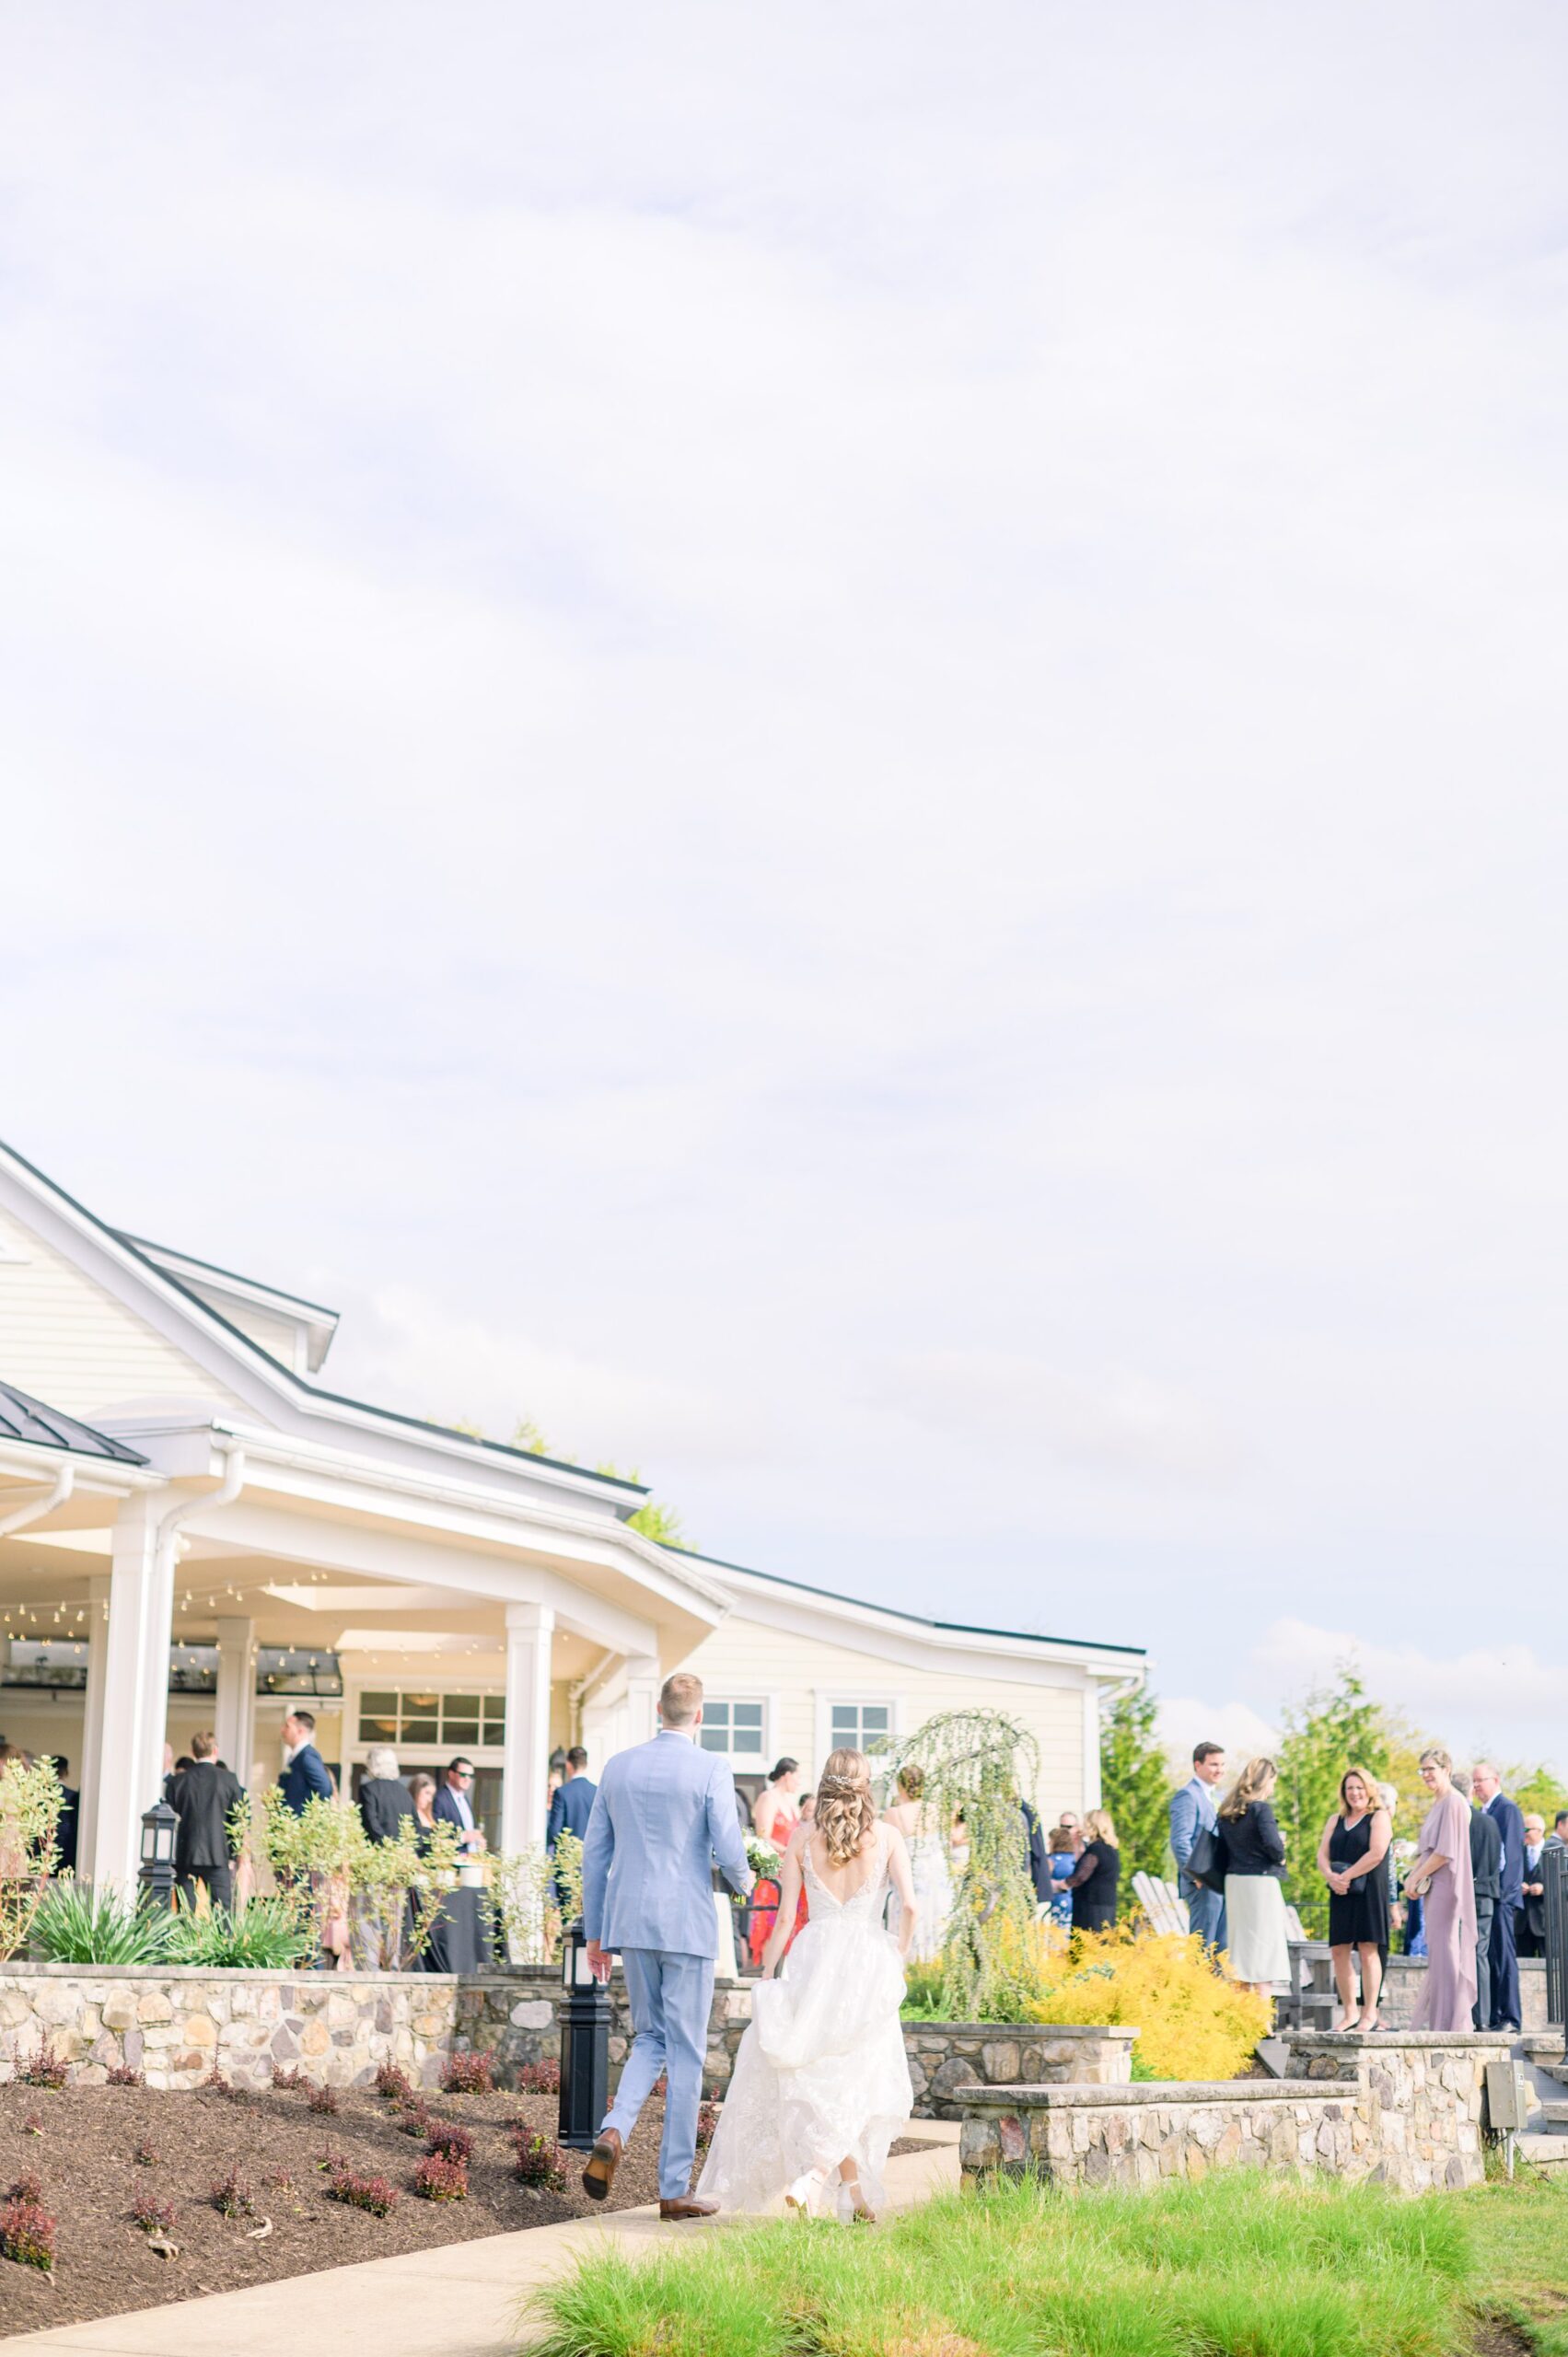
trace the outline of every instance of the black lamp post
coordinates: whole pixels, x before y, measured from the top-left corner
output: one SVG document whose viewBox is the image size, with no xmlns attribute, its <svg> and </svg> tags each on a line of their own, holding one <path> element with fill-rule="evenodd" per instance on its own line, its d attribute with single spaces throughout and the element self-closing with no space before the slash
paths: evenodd
<svg viewBox="0 0 1568 2357">
<path fill-rule="evenodd" d="M 142 1816 L 141 1861 L 139 1869 L 140 1904 L 168 1910 L 172 1909 L 175 1880 L 174 1858 L 178 1818 L 173 1809 L 162 1798 Z"/>
<path fill-rule="evenodd" d="M 582 2151 L 591 2150 L 609 2106 L 608 2077 L 610 2010 L 608 1993 L 589 1970 L 587 1942 L 580 1920 L 564 1932 L 562 1944 L 563 1998 L 561 2015 L 561 2078 L 557 2140 L 565 2148 Z"/>
</svg>

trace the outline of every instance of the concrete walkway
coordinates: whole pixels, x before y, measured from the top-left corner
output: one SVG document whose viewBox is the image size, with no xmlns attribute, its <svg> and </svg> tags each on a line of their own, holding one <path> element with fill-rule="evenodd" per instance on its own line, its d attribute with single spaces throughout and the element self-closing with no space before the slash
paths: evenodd
<svg viewBox="0 0 1568 2357">
<path fill-rule="evenodd" d="M 607 2242 L 633 2257 L 726 2227 L 660 2225 L 654 2206 L 562 2224 L 491 2236 L 70 2326 L 6 2338 L 0 2348 L 16 2351 L 94 2353 L 94 2357 L 268 2357 L 315 2348 L 348 2333 L 353 2347 L 392 2357 L 509 2357 L 521 2345 L 516 2313 L 522 2295 Z M 935 2148 L 893 2158 L 889 2165 L 889 2208 L 907 2208 L 958 2183 L 957 2124 L 914 2121 L 909 2132 Z"/>
</svg>

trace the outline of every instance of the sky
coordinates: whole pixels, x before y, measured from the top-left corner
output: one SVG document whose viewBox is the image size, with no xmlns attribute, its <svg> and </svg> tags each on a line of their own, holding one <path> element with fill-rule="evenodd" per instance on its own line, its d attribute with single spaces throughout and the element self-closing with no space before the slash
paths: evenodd
<svg viewBox="0 0 1568 2357">
<path fill-rule="evenodd" d="M 336 1387 L 505 1435 L 526 1412 L 560 1451 L 640 1469 L 706 1552 L 944 1618 L 1148 1646 L 1173 1736 L 1264 1741 L 1308 1685 L 1353 1654 L 1376 1690 L 1451 1747 L 1568 1763 L 1564 1447 L 1563 735 L 1568 506 L 1568 23 L 1552 6 L 1077 6 L 632 7 L 98 5 L 0 13 L 0 1134 L 112 1222 L 342 1306 Z"/>
</svg>

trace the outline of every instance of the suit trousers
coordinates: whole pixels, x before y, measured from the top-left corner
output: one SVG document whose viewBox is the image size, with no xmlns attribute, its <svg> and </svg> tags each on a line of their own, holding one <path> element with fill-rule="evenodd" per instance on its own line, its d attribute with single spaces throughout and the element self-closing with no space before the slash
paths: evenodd
<svg viewBox="0 0 1568 2357">
<path fill-rule="evenodd" d="M 196 1882 L 205 1884 L 212 1906 L 232 1908 L 232 1868 L 228 1861 L 219 1864 L 193 1864 L 178 1876 L 178 1885 L 181 1899 L 187 1908 L 194 1908 Z"/>
<path fill-rule="evenodd" d="M 1505 1898 L 1497 1902 L 1491 1925 L 1489 1945 L 1491 1996 L 1490 2018 L 1481 2015 L 1482 2027 L 1519 2026 L 1522 2014 L 1516 1957 L 1515 1907 Z"/>
<path fill-rule="evenodd" d="M 1183 1876 L 1180 1894 L 1187 1902 L 1190 1931 L 1200 1934 L 1206 1947 L 1219 1950 L 1225 1947 L 1226 1929 L 1224 1894 L 1194 1883 Z"/>
<path fill-rule="evenodd" d="M 681 2199 L 691 2193 L 714 1975 L 714 1957 L 669 1951 L 627 1948 L 621 1957 L 631 2008 L 634 2038 L 605 2126 L 616 2128 L 624 2142 L 630 2138 L 643 2106 L 662 2074 L 668 2082 L 659 2159 L 658 2179 L 660 2199 Z"/>
<path fill-rule="evenodd" d="M 1496 1912 L 1501 1911 L 1498 1901 L 1490 1897 L 1477 1894 L 1475 1900 L 1477 1933 L 1477 1997 L 1472 2014 L 1473 2025 L 1478 2029 L 1490 2028 L 1493 2003 L 1493 1990 L 1490 1960 L 1492 1934 Z"/>
</svg>

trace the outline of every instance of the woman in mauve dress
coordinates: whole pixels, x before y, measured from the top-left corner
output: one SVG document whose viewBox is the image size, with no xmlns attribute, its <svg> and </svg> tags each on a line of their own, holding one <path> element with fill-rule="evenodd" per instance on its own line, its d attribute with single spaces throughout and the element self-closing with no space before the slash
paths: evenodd
<svg viewBox="0 0 1568 2357">
<path fill-rule="evenodd" d="M 1476 1912 L 1469 1845 L 1469 1805 L 1452 1785 L 1450 1756 L 1435 1747 L 1422 1754 L 1421 1777 L 1434 1799 L 1422 1828 L 1417 1863 L 1405 1885 L 1407 1898 L 1422 1898 L 1428 1961 L 1411 2026 L 1441 2033 L 1470 2030 L 1477 1992 Z"/>
</svg>

